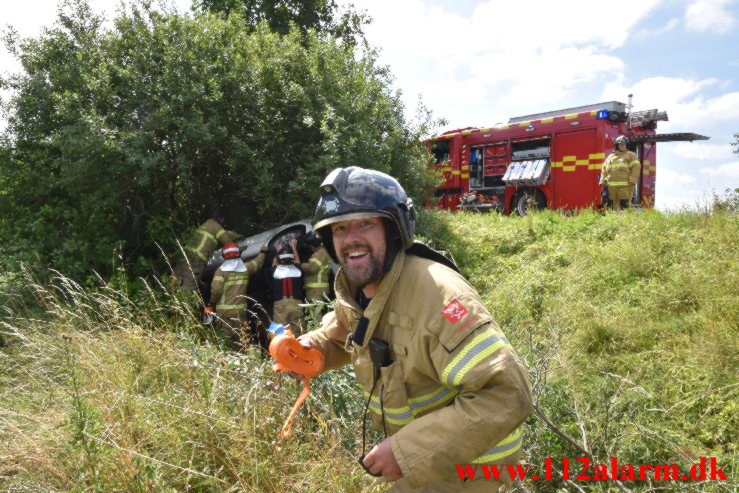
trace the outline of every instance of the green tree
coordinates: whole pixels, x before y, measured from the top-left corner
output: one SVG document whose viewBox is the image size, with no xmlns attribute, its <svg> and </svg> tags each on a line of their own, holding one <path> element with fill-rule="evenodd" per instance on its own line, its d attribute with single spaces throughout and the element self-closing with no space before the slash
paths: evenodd
<svg viewBox="0 0 739 493">
<path fill-rule="evenodd" d="M 8 123 L 0 156 L 0 229 L 6 255 L 51 264 L 76 277 L 93 268 L 104 274 L 112 268 L 113 252 L 119 252 L 125 261 L 159 258 L 157 243 L 171 253 L 176 238 L 197 225 L 215 203 L 224 203 L 231 227 L 245 234 L 313 214 L 319 180 L 337 165 L 362 165 L 393 173 L 417 195 L 428 181 L 425 150 L 419 141 L 427 131 L 428 119 L 412 125 L 405 120 L 399 94 L 390 90 L 391 76 L 386 68 L 377 66 L 375 53 L 367 50 L 358 55 L 333 37 L 295 29 L 284 36 L 272 33 L 264 22 L 252 31 L 237 11 L 225 17 L 208 12 L 189 15 L 151 9 L 146 1 L 127 4 L 108 28 L 83 0 L 70 0 L 60 11 L 57 23 L 36 38 L 20 39 L 11 32 L 5 41 L 21 62 L 24 71 L 0 82 L 13 93 L 7 104 Z"/>
<path fill-rule="evenodd" d="M 350 7 L 341 14 L 335 0 L 194 0 L 194 7 L 202 11 L 220 12 L 228 15 L 234 12 L 238 12 L 246 24 L 254 29 L 262 22 L 266 22 L 273 31 L 285 36 L 290 32 L 292 27 L 296 27 L 304 33 L 310 30 L 318 32 L 326 32 L 347 42 L 352 45 L 364 40 L 362 26 L 369 22 L 366 15 L 357 13 Z"/>
</svg>

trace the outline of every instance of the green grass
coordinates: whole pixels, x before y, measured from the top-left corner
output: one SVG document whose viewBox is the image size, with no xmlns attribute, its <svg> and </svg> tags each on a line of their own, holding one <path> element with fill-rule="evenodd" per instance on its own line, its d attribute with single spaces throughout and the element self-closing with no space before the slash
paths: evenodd
<svg viewBox="0 0 739 493">
<path fill-rule="evenodd" d="M 523 218 L 436 212 L 424 219 L 424 236 L 435 239 L 436 246 L 451 251 L 529 367 L 540 408 L 557 426 L 602 461 L 617 456 L 622 463 L 690 465 L 700 457 L 715 456 L 732 467 L 733 484 L 688 484 L 703 491 L 733 491 L 737 486 L 735 469 L 739 459 L 739 222 L 733 214 L 663 213 L 651 211 L 602 215 L 591 213 L 569 216 L 546 212 Z M 541 464 L 544 457 L 578 457 L 584 453 L 556 436 L 537 416 L 531 417 L 525 462 Z M 532 484 L 528 486 L 539 491 L 554 491 L 554 485 Z M 661 485 L 634 484 L 630 488 L 647 489 Z M 676 482 L 670 488 L 686 487 Z"/>
<path fill-rule="evenodd" d="M 453 255 L 529 368 L 539 412 L 528 418 L 523 461 L 540 470 L 545 458 L 580 457 L 585 449 L 599 462 L 617 456 L 621 464 L 679 464 L 685 469 L 702 457 L 717 457 L 731 477 L 729 482 L 626 482 L 628 490 L 735 491 L 739 424 L 739 220 L 731 213 L 631 213 L 563 215 L 545 212 L 522 218 L 425 211 L 420 218 L 419 234 Z M 360 450 L 362 401 L 349 370 L 315 382 L 313 394 L 298 416 L 291 438 L 281 441 L 276 437 L 300 387 L 287 381 L 279 392 L 268 361 L 231 353 L 191 315 L 187 305 L 158 286 L 138 288 L 135 293 L 106 284 L 83 288 L 61 278 L 40 285 L 30 284 L 35 310 L 32 315 L 18 303 L 10 303 L 0 329 L 8 345 L 0 350 L 0 490 L 21 491 L 373 491 L 373 483 L 351 456 Z M 525 482 L 528 491 L 571 491 L 572 483 Z M 577 482 L 584 491 L 612 491 L 617 487 L 611 482 Z M 5 299 L 17 299 L 6 285 Z M 561 434 L 544 422 L 544 414 Z"/>
</svg>

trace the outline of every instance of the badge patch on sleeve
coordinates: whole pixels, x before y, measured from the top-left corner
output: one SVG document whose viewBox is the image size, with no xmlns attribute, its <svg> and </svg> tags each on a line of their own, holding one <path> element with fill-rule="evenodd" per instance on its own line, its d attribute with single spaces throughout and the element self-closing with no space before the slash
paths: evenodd
<svg viewBox="0 0 739 493">
<path fill-rule="evenodd" d="M 455 324 L 461 320 L 469 313 L 467 309 L 458 301 L 454 299 L 440 312 L 450 323 Z"/>
</svg>

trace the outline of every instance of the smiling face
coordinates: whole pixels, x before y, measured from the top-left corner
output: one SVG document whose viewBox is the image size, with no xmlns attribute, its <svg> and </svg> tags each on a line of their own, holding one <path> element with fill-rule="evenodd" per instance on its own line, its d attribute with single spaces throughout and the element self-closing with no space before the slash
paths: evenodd
<svg viewBox="0 0 739 493">
<path fill-rule="evenodd" d="M 338 222 L 331 225 L 333 243 L 337 257 L 349 281 L 362 287 L 365 295 L 370 298 L 374 296 L 377 287 L 384 274 L 383 267 L 387 250 L 384 220 L 379 217 L 354 219 Z"/>
</svg>

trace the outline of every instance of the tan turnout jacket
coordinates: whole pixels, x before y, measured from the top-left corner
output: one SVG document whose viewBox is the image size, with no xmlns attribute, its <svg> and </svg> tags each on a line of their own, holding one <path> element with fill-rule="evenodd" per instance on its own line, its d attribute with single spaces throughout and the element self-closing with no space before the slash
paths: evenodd
<svg viewBox="0 0 739 493">
<path fill-rule="evenodd" d="M 193 238 L 190 243 L 186 248 L 187 253 L 194 259 L 207 263 L 211 255 L 219 245 L 222 246 L 231 241 L 235 241 L 237 235 L 235 232 L 225 230 L 215 219 L 209 219 L 197 229 Z"/>
<path fill-rule="evenodd" d="M 379 285 L 376 295 L 363 313 L 356 302 L 357 288 L 349 285 L 342 271 L 338 272 L 335 288 L 337 299 L 335 311 L 325 315 L 322 328 L 304 336 L 326 356 L 326 369 L 335 369 L 351 362 L 367 398 L 372 390 L 374 372 L 368 345 L 372 337 L 390 342 L 393 363 L 382 368 L 371 399 L 370 407 L 373 424 L 379 430 L 383 429 L 379 396 L 382 391 L 385 422 L 394 454 L 409 485 L 414 488 L 459 478 L 455 464 L 514 462 L 522 442 L 521 424 L 530 412 L 532 404 L 528 378 L 510 344 L 484 306 L 477 292 L 461 275 L 438 263 L 401 252 Z M 356 330 L 358 318 L 363 315 L 370 320 L 363 345 L 346 342 L 348 334 Z"/>
<path fill-rule="evenodd" d="M 626 150 L 627 151 L 615 151 L 607 157 L 602 167 L 600 185 L 608 184 L 613 187 L 635 185 L 638 181 L 640 170 L 640 164 L 634 152 Z"/>
<path fill-rule="evenodd" d="M 327 251 L 323 245 L 315 251 L 307 262 L 301 264 L 300 267 L 304 276 L 304 287 L 306 291 L 313 290 L 325 292 L 327 293 L 329 288 L 329 277 L 331 266 L 331 261 Z"/>
<path fill-rule="evenodd" d="M 235 272 L 233 271 L 225 272 L 219 267 L 215 273 L 211 285 L 211 304 L 216 305 L 216 310 L 221 316 L 225 313 L 234 311 L 245 312 L 247 308 L 247 294 L 249 277 L 259 270 L 263 266 L 266 256 L 264 253 L 260 253 L 256 258 L 249 262 L 245 262 L 246 272 Z"/>
</svg>

